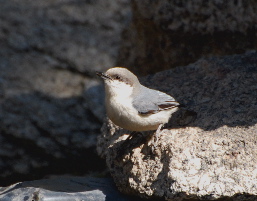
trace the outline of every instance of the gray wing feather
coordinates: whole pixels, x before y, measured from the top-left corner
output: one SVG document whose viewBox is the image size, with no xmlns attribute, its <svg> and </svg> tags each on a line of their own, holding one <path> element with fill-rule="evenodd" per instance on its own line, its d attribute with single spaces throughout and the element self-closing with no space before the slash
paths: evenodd
<svg viewBox="0 0 257 201">
<path fill-rule="evenodd" d="M 179 106 L 179 103 L 175 101 L 176 100 L 172 97 L 162 92 L 155 90 L 150 89 L 145 87 L 143 87 L 140 91 L 139 95 L 134 98 L 133 103 L 132 103 L 134 108 L 141 114 L 144 115 L 156 113 L 160 111 L 170 109 Z"/>
</svg>

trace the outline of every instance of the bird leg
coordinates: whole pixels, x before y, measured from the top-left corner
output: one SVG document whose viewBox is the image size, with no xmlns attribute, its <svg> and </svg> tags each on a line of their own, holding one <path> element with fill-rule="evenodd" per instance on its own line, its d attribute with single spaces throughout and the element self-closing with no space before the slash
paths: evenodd
<svg viewBox="0 0 257 201">
<path fill-rule="evenodd" d="M 158 144 L 159 136 L 160 138 L 161 128 L 162 128 L 164 124 L 160 124 L 157 129 L 154 135 L 153 136 L 152 140 L 151 141 L 151 145 L 149 146 L 152 146 L 152 152 L 153 150 L 153 153 L 156 148 Z"/>
</svg>

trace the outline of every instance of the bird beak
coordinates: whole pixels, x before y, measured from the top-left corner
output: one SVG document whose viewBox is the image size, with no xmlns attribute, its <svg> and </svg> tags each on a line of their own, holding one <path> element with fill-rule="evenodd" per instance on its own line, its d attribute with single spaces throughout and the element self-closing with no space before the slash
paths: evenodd
<svg viewBox="0 0 257 201">
<path fill-rule="evenodd" d="M 112 79 L 112 78 L 106 74 L 105 73 L 99 72 L 97 70 L 96 75 L 97 75 L 102 78 L 105 79 L 113 80 Z"/>
</svg>

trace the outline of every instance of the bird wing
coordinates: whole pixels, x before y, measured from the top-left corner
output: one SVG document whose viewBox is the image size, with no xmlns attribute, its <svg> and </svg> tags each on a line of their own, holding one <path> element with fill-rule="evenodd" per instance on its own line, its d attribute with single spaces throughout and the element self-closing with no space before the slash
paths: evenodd
<svg viewBox="0 0 257 201">
<path fill-rule="evenodd" d="M 167 94 L 166 94 L 162 92 L 144 87 L 143 87 L 139 94 L 134 99 L 132 103 L 134 108 L 138 111 L 139 114 L 144 115 L 152 114 L 160 112 L 160 111 L 169 109 L 174 108 L 179 106 L 179 103 L 175 101 L 175 99 Z"/>
</svg>

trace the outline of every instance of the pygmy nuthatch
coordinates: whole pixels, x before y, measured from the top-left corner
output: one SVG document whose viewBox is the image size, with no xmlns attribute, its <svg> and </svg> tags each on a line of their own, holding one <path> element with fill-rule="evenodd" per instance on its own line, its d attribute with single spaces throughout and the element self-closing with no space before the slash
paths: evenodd
<svg viewBox="0 0 257 201">
<path fill-rule="evenodd" d="M 97 72 L 97 75 L 104 79 L 106 95 L 105 100 L 107 115 L 112 122 L 117 125 L 125 129 L 132 131 L 144 131 L 155 130 L 159 131 L 163 125 L 169 121 L 171 114 L 175 112 L 178 108 L 180 104 L 176 102 L 174 98 L 167 94 L 159 91 L 151 89 L 141 85 L 137 77 L 131 72 L 125 68 L 118 67 L 114 67 L 106 71 L 106 73 Z"/>
</svg>

